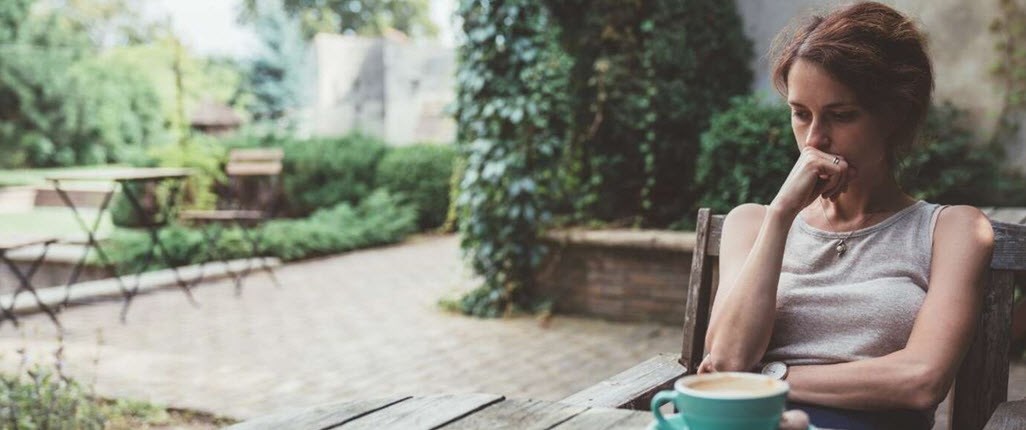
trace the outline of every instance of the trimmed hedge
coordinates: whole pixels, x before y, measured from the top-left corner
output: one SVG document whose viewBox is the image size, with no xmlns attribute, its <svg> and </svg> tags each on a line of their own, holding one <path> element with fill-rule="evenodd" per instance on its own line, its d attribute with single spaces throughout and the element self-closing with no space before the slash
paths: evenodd
<svg viewBox="0 0 1026 430">
<path fill-rule="evenodd" d="M 401 241 L 408 235 L 416 231 L 416 212 L 413 207 L 400 202 L 399 198 L 383 190 L 377 190 L 356 207 L 344 202 L 332 208 L 318 210 L 310 218 L 274 220 L 267 223 L 257 233 L 261 236 L 260 247 L 263 255 L 277 257 L 285 261 L 290 261 Z M 232 259 L 250 256 L 249 243 L 245 241 L 241 231 L 234 228 L 225 229 L 211 250 L 198 229 L 181 226 L 172 226 L 161 231 L 161 238 L 173 265 L 178 266 L 211 261 L 216 256 Z M 118 229 L 113 233 L 105 250 L 122 273 L 133 273 L 143 269 L 145 253 L 149 245 L 149 239 L 145 231 Z M 151 270 L 166 267 L 162 260 L 158 259 L 147 267 Z"/>
<path fill-rule="evenodd" d="M 390 149 L 378 165 L 376 180 L 378 185 L 400 195 L 417 208 L 418 224 L 421 229 L 429 229 L 439 227 L 445 220 L 449 204 L 450 181 L 456 156 L 455 148 L 448 145 L 421 144 Z"/>
<path fill-rule="evenodd" d="M 377 138 L 358 134 L 353 134 L 342 138 L 332 139 L 288 140 L 275 142 L 285 150 L 283 179 L 289 216 L 307 216 L 319 209 L 332 207 L 340 203 L 356 204 L 371 194 L 376 187 L 374 179 L 378 164 L 388 150 L 385 144 Z"/>
</svg>

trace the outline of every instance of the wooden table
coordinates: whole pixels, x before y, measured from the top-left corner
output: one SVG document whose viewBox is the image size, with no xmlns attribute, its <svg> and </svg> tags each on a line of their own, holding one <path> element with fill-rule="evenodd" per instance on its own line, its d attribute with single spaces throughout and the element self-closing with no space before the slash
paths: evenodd
<svg viewBox="0 0 1026 430">
<path fill-rule="evenodd" d="M 72 271 L 71 277 L 68 282 L 69 286 L 76 282 L 90 250 L 94 250 L 102 263 L 114 276 L 125 298 L 125 302 L 121 316 L 124 321 L 128 306 L 139 289 L 141 273 L 154 261 L 155 251 L 159 249 L 161 258 L 172 270 L 177 283 L 185 292 L 190 301 L 195 303 L 188 286 L 169 259 L 169 254 L 159 239 L 159 229 L 165 225 L 185 180 L 194 172 L 190 168 L 148 168 L 127 167 L 62 173 L 46 177 L 53 185 L 59 197 L 72 211 L 76 220 L 87 235 L 87 242 L 84 253 Z M 95 236 L 104 214 L 108 210 L 111 199 L 117 187 L 113 187 L 104 197 L 92 226 L 85 222 L 74 203 L 61 186 L 62 182 L 74 181 L 107 181 L 119 184 L 122 192 L 135 214 L 143 221 L 143 226 L 150 235 L 150 247 L 145 257 L 145 261 L 140 273 L 136 273 L 135 284 L 131 287 L 125 284 L 111 260 L 103 250 Z M 165 201 L 157 203 L 155 208 L 144 207 L 140 201 L 141 196 L 134 192 L 130 184 L 155 184 L 169 181 L 170 190 L 165 197 Z M 164 219 L 160 222 L 151 222 L 151 218 L 161 214 Z"/>
<path fill-rule="evenodd" d="M 395 397 L 370 400 L 340 402 L 262 417 L 231 426 L 230 430 L 283 429 L 305 430 L 338 429 L 344 430 L 373 429 L 426 430 L 431 429 L 453 430 L 504 429 L 529 430 L 535 429 L 574 430 L 645 430 L 654 419 L 650 412 L 603 408 L 592 408 L 539 400 L 507 399 L 503 396 L 491 394 L 451 394 L 419 397 Z"/>
</svg>

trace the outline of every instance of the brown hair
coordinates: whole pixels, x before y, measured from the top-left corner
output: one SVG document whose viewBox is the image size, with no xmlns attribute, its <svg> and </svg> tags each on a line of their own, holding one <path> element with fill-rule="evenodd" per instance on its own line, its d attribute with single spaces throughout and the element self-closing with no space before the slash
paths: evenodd
<svg viewBox="0 0 1026 430">
<path fill-rule="evenodd" d="M 836 79 L 853 90 L 858 98 L 858 102 L 867 109 L 885 112 L 897 121 L 900 133 L 890 152 L 888 160 L 893 168 L 898 157 L 906 152 L 915 140 L 929 108 L 934 83 L 931 64 L 925 48 L 925 38 L 910 19 L 888 6 L 875 2 L 861 2 L 836 9 L 825 16 L 814 16 L 791 32 L 782 32 L 775 44 L 777 48 L 772 73 L 774 84 L 778 91 L 786 97 L 788 71 L 799 58 L 821 66 Z"/>
</svg>

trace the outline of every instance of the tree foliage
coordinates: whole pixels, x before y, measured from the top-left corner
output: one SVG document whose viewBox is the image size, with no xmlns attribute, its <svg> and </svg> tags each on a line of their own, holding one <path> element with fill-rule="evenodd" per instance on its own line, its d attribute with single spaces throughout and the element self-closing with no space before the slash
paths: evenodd
<svg viewBox="0 0 1026 430">
<path fill-rule="evenodd" d="M 159 102 L 151 85 L 130 65 L 108 63 L 88 34 L 64 14 L 49 12 L 34 15 L 30 13 L 32 1 L 18 1 L 0 5 L 0 22 L 6 23 L 4 31 L 0 31 L 0 146 L 6 155 L 0 164 L 7 166 L 52 166 L 109 162 L 117 160 L 124 151 L 144 145 L 159 137 L 163 131 Z"/>
<path fill-rule="evenodd" d="M 253 9 L 250 21 L 261 42 L 261 49 L 246 67 L 245 91 L 253 96 L 246 104 L 247 109 L 256 117 L 262 119 L 280 119 L 288 109 L 295 107 L 300 103 L 300 97 L 306 53 L 305 41 L 300 33 L 299 24 L 295 19 L 289 17 L 278 1 L 256 0 L 247 4 L 252 4 Z"/>
<path fill-rule="evenodd" d="M 431 36 L 437 33 L 437 27 L 428 19 L 429 5 L 428 0 L 284 0 L 282 4 L 289 15 L 298 19 L 307 38 L 311 37 L 318 32 L 351 33 L 374 36 L 382 34 L 385 29 L 392 28 L 416 37 Z M 240 18 L 244 22 L 252 21 L 260 15 L 260 3 L 264 0 L 245 0 Z"/>
<path fill-rule="evenodd" d="M 752 54 L 751 43 L 744 37 L 741 20 L 733 1 L 709 0 L 664 0 L 640 2 L 613 0 L 552 0 L 548 1 L 563 31 L 563 43 L 575 62 L 570 85 L 574 119 L 570 187 L 585 198 L 576 201 L 577 219 L 624 222 L 635 225 L 665 226 L 691 213 L 696 195 L 691 183 L 700 133 L 707 128 L 710 116 L 726 107 L 730 98 L 747 92 L 752 76 L 748 63 Z"/>
</svg>

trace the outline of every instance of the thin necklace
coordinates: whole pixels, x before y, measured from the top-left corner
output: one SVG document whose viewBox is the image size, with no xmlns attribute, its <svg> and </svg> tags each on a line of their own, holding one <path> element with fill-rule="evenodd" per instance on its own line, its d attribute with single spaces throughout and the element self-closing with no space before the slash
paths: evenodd
<svg viewBox="0 0 1026 430">
<path fill-rule="evenodd" d="M 859 230 L 871 219 L 876 215 L 873 212 L 870 216 L 862 220 L 858 227 L 849 232 L 846 236 L 838 240 L 835 245 L 835 249 L 839 259 L 848 249 L 846 242 L 853 234 L 855 232 Z M 836 231 L 837 230 L 832 223 L 827 215 L 825 208 L 825 199 L 820 198 L 821 203 L 820 207 L 824 218 L 830 226 L 832 230 Z"/>
</svg>

